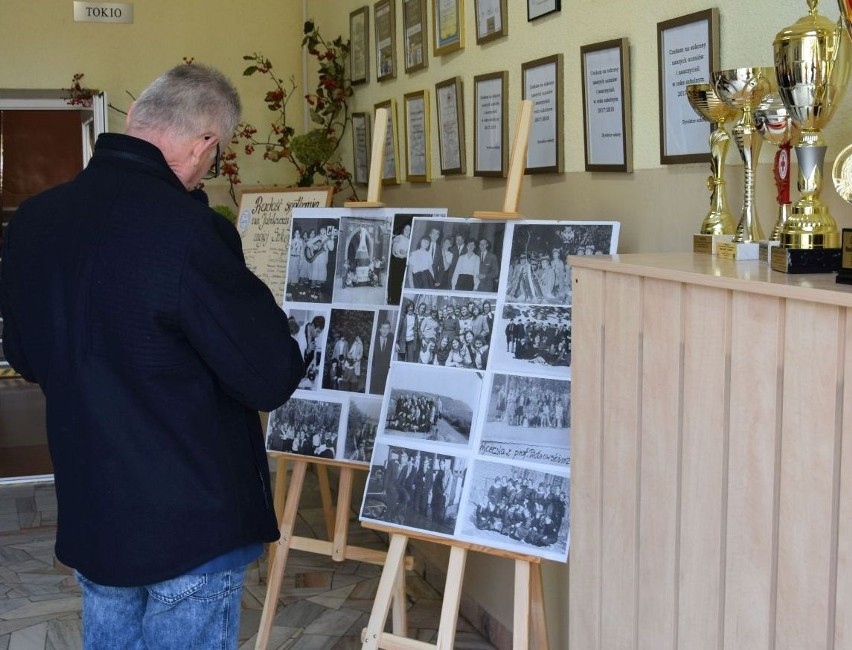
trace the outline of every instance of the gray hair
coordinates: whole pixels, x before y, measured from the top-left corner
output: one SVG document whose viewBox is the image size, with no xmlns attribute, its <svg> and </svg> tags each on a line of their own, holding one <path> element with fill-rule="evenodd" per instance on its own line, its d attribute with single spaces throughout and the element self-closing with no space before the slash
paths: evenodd
<svg viewBox="0 0 852 650">
<path fill-rule="evenodd" d="M 197 136 L 211 130 L 221 138 L 230 139 L 240 118 L 241 104 L 237 90 L 227 77 L 214 68 L 194 63 L 175 66 L 153 81 L 139 96 L 135 103 L 128 122 L 128 130 L 153 131 L 166 131 L 179 136 Z"/>
</svg>

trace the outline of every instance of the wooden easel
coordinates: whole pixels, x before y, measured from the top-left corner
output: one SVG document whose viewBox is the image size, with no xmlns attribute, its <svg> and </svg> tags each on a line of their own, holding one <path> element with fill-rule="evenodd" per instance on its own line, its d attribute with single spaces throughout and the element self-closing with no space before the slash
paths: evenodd
<svg viewBox="0 0 852 650">
<path fill-rule="evenodd" d="M 453 648 L 465 567 L 468 551 L 477 551 L 512 559 L 515 563 L 513 650 L 525 650 L 530 647 L 536 650 L 548 650 L 549 646 L 546 628 L 540 562 L 539 558 L 507 552 L 463 542 L 448 540 L 419 533 L 399 533 L 390 528 L 363 521 L 365 527 L 390 533 L 390 546 L 367 627 L 362 632 L 362 650 L 386 649 L 391 650 L 449 650 Z M 395 619 L 392 634 L 384 631 L 392 599 L 396 597 L 406 569 L 404 555 L 409 538 L 450 545 L 450 554 L 437 639 L 435 644 L 412 640 L 397 632 Z"/>
<path fill-rule="evenodd" d="M 384 153 L 389 112 L 387 108 L 378 108 L 375 113 L 371 155 L 371 163 L 369 172 L 367 200 L 360 202 L 345 202 L 343 207 L 352 208 L 369 208 L 384 207 L 384 203 L 380 202 L 380 195 L 382 183 Z"/>
</svg>

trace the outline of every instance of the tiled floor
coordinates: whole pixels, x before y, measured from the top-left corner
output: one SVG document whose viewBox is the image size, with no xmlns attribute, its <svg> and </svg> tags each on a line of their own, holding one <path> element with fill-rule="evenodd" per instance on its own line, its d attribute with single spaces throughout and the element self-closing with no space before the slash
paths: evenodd
<svg viewBox="0 0 852 650">
<path fill-rule="evenodd" d="M 80 648 L 80 593 L 71 572 L 56 562 L 53 554 L 56 514 L 56 504 L 52 483 L 0 486 L 0 650 L 76 650 Z M 338 650 L 361 647 L 360 633 L 367 623 L 381 572 L 381 567 L 353 561 L 338 563 L 319 555 L 293 550 L 289 555 L 284 582 L 268 648 L 272 650 Z M 407 575 L 409 635 L 413 638 L 434 644 L 440 614 L 441 596 L 414 572 Z M 240 641 L 242 650 L 254 648 L 266 587 L 259 577 L 266 572 L 265 557 L 249 569 L 244 593 Z M 304 536 L 324 536 L 323 516 L 313 473 L 308 472 L 296 534 Z M 471 649 L 493 648 L 460 617 L 455 647 Z M 349 544 L 380 549 L 384 543 L 377 533 L 360 527 L 353 518 Z"/>
</svg>

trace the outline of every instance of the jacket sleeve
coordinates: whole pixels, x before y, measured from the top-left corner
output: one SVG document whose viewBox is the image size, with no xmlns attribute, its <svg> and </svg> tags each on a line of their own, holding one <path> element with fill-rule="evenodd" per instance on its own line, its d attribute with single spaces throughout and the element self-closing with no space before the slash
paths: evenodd
<svg viewBox="0 0 852 650">
<path fill-rule="evenodd" d="M 179 309 L 181 326 L 190 343 L 209 366 L 229 394 L 250 408 L 263 411 L 271 411 L 283 404 L 296 388 L 306 370 L 296 341 L 290 334 L 287 317 L 266 285 L 246 268 L 238 235 L 232 225 L 218 215 L 211 214 L 211 219 L 198 228 L 183 271 Z"/>
<path fill-rule="evenodd" d="M 0 264 L 0 314 L 3 320 L 2 343 L 4 356 L 8 363 L 27 381 L 36 382 L 37 380 L 24 351 L 19 330 L 16 324 L 15 315 L 11 305 L 11 275 L 9 230 L 7 230 L 2 252 L 2 264 Z M 2 281 L 5 276 L 6 282 Z"/>
</svg>

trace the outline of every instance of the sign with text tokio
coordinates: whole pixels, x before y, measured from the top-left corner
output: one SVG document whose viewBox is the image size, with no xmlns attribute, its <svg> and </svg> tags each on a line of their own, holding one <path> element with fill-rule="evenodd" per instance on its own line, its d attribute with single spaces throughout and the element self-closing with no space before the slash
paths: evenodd
<svg viewBox="0 0 852 650">
<path fill-rule="evenodd" d="M 127 3 L 114 3 L 92 2 L 74 1 L 74 22 L 81 22 L 129 23 L 133 23 L 134 12 L 133 11 L 133 4 Z"/>
</svg>

